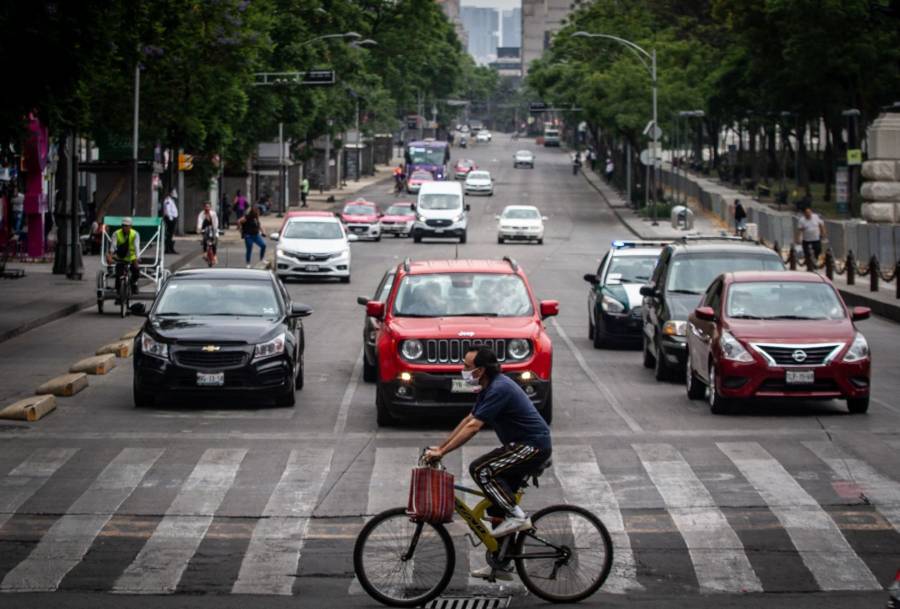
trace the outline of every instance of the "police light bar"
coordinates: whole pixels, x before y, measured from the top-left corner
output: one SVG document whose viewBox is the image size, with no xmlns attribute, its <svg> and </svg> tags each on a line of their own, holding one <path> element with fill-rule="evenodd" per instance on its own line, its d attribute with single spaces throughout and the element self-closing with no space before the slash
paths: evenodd
<svg viewBox="0 0 900 609">
<path fill-rule="evenodd" d="M 611 242 L 614 249 L 620 249 L 642 247 L 663 247 L 671 243 L 671 241 L 638 240 L 615 240 Z"/>
</svg>

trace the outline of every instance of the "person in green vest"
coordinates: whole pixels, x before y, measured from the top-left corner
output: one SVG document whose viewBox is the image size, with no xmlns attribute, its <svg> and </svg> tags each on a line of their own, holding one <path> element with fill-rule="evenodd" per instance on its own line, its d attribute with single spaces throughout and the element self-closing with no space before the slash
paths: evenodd
<svg viewBox="0 0 900 609">
<path fill-rule="evenodd" d="M 137 232 L 133 228 L 132 218 L 124 217 L 120 228 L 115 231 L 112 236 L 112 248 L 107 254 L 107 264 L 111 265 L 115 263 L 116 267 L 116 276 L 124 272 L 123 266 L 128 265 L 130 272 L 130 280 L 133 294 L 138 294 L 138 288 L 137 283 L 140 276 L 139 262 L 140 238 Z"/>
</svg>

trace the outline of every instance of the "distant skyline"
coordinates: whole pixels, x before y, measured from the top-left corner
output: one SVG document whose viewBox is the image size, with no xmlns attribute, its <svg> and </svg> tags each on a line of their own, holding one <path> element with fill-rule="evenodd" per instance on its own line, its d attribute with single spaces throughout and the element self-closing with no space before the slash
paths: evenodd
<svg viewBox="0 0 900 609">
<path fill-rule="evenodd" d="M 461 6 L 468 6 L 492 8 L 503 10 L 510 10 L 514 8 L 521 8 L 521 0 L 461 0 Z"/>
</svg>

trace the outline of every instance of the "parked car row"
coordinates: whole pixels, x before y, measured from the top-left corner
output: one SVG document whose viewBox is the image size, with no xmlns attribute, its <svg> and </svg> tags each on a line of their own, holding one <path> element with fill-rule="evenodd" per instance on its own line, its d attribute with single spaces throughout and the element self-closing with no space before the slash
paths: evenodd
<svg viewBox="0 0 900 609">
<path fill-rule="evenodd" d="M 738 401 L 751 399 L 845 399 L 852 413 L 864 413 L 868 410 L 871 358 L 866 340 L 853 323 L 870 317 L 870 310 L 864 307 L 849 308 L 829 280 L 815 273 L 787 271 L 779 254 L 757 243 L 726 237 L 683 238 L 675 242 L 615 241 L 595 273 L 583 276 L 591 285 L 588 298 L 588 334 L 597 348 L 616 343 L 642 344 L 644 366 L 653 369 L 656 380 L 685 379 L 689 399 L 706 398 L 713 413 L 727 413 Z"/>
</svg>

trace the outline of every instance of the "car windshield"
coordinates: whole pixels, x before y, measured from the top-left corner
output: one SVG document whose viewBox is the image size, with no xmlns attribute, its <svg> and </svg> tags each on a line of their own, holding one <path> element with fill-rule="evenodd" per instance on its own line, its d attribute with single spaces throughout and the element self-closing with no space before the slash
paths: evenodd
<svg viewBox="0 0 900 609">
<path fill-rule="evenodd" d="M 503 212 L 502 217 L 506 219 L 536 220 L 541 218 L 541 217 L 538 211 L 534 209 L 508 209 Z"/>
<path fill-rule="evenodd" d="M 327 240 L 344 238 L 340 225 L 335 222 L 313 222 L 303 221 L 301 222 L 289 222 L 284 231 L 283 238 L 294 239 L 323 239 Z"/>
<path fill-rule="evenodd" d="M 620 275 L 619 281 L 623 283 L 646 283 L 649 279 L 655 267 L 658 257 L 657 255 L 650 256 L 614 256 L 610 264 L 607 276 L 614 274 Z"/>
<path fill-rule="evenodd" d="M 441 165 L 444 163 L 445 153 L 444 149 L 434 149 L 416 146 L 410 146 L 408 149 L 410 159 L 413 164 L 424 164 Z"/>
<path fill-rule="evenodd" d="M 375 214 L 375 210 L 371 207 L 363 205 L 349 205 L 344 208 L 344 213 L 348 215 L 366 215 L 366 216 Z"/>
<path fill-rule="evenodd" d="M 461 168 L 471 168 L 474 164 L 472 161 L 464 160 L 458 162 L 457 166 Z"/>
<path fill-rule="evenodd" d="M 270 281 L 240 281 L 232 279 L 177 279 L 169 282 L 159 297 L 154 313 L 158 316 L 228 316 L 251 317 L 274 317 L 280 314 L 281 308 L 273 286 Z"/>
<path fill-rule="evenodd" d="M 392 205 L 386 210 L 386 215 L 411 215 L 412 213 L 410 205 Z"/>
<path fill-rule="evenodd" d="M 450 210 L 459 209 L 461 206 L 460 196 L 452 194 L 424 194 L 419 198 L 418 208 L 425 210 Z"/>
<path fill-rule="evenodd" d="M 791 319 L 832 320 L 846 318 L 846 313 L 832 286 L 822 283 L 779 281 L 734 283 L 728 288 L 726 317 L 734 318 L 757 319 Z"/>
<path fill-rule="evenodd" d="M 416 171 L 411 175 L 411 179 L 423 181 L 433 181 L 433 176 L 430 172 L 424 171 Z"/>
<path fill-rule="evenodd" d="M 517 156 L 522 157 L 530 157 L 531 155 L 531 153 L 527 151 L 518 151 L 516 154 Z"/>
<path fill-rule="evenodd" d="M 666 285 L 666 290 L 670 292 L 692 294 L 703 294 L 714 278 L 723 273 L 741 271 L 777 271 L 784 270 L 784 266 L 780 258 L 775 255 L 754 255 L 746 253 L 728 253 L 717 252 L 706 254 L 682 255 L 675 257 L 670 268 Z"/>
<path fill-rule="evenodd" d="M 465 273 L 447 273 L 443 274 L 408 275 L 401 280 L 394 303 L 394 314 L 398 316 L 421 317 L 478 316 L 503 317 L 531 316 L 533 308 L 527 289 L 521 278 L 516 275 Z"/>
<path fill-rule="evenodd" d="M 474 171 L 470 172 L 467 179 L 474 181 L 475 180 L 490 180 L 490 173 L 485 171 Z"/>
</svg>

